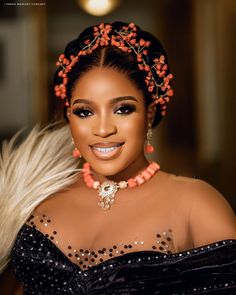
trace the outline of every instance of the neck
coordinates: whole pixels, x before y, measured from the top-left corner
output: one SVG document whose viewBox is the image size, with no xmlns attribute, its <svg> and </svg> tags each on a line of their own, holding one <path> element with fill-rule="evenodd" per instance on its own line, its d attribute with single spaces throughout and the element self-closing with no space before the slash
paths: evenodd
<svg viewBox="0 0 236 295">
<path fill-rule="evenodd" d="M 102 175 L 91 169 L 91 170 L 94 174 L 97 180 L 102 183 L 103 182 L 107 180 L 112 180 L 116 182 L 127 180 L 130 178 L 135 176 L 140 172 L 146 168 L 149 164 L 149 162 L 144 155 L 143 156 L 138 158 L 138 160 L 137 160 L 132 163 L 127 167 L 125 169 L 114 175 L 110 175 L 108 176 Z"/>
</svg>

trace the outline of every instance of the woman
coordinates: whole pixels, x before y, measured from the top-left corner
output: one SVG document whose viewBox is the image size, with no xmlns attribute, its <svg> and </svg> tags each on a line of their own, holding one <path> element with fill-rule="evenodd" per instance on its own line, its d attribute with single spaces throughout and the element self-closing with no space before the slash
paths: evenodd
<svg viewBox="0 0 236 295">
<path fill-rule="evenodd" d="M 117 22 L 110 24 L 102 24 L 88 28 L 76 39 L 69 43 L 57 63 L 58 69 L 55 76 L 55 94 L 64 101 L 67 126 L 39 131 L 35 129 L 18 149 L 11 151 L 11 146 L 4 149 L 1 166 L 1 186 L 3 190 L 1 198 L 1 227 L 3 238 L 1 246 L 1 268 L 19 283 L 10 294 L 207 294 L 236 294 L 235 265 L 236 228 L 233 210 L 222 195 L 207 183 L 201 180 L 178 176 L 163 171 L 158 163 L 147 161 L 146 154 L 154 151 L 151 141 L 152 128 L 158 124 L 166 112 L 166 106 L 173 93 L 170 83 L 172 77 L 164 50 L 157 39 L 133 24 Z M 82 157 L 85 163 L 82 170 L 77 169 Z"/>
</svg>

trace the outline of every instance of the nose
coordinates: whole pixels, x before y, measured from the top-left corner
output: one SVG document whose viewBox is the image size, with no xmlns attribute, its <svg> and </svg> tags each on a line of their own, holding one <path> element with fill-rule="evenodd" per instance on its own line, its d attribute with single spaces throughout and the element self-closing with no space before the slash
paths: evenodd
<svg viewBox="0 0 236 295">
<path fill-rule="evenodd" d="M 96 137 L 97 136 L 104 138 L 109 137 L 109 136 L 114 134 L 117 133 L 117 129 L 115 123 L 106 116 L 101 117 L 103 118 L 99 118 L 99 119 L 96 123 L 93 129 L 93 133 Z"/>
</svg>

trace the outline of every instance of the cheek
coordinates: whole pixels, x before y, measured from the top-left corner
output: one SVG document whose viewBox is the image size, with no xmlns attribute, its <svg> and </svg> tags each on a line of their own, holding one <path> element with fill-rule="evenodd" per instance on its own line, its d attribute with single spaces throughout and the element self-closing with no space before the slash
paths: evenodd
<svg viewBox="0 0 236 295">
<path fill-rule="evenodd" d="M 73 137 L 76 144 L 78 145 L 85 140 L 88 136 L 90 129 L 90 127 L 88 123 L 84 124 L 83 122 L 76 120 L 76 118 L 72 118 L 70 122 L 70 126 L 72 137 Z"/>
<path fill-rule="evenodd" d="M 120 121 L 118 129 L 120 132 L 121 133 L 122 132 L 130 143 L 138 144 L 138 143 L 142 144 L 146 137 L 145 122 L 143 116 L 135 116 L 132 118 L 133 119 Z"/>
</svg>

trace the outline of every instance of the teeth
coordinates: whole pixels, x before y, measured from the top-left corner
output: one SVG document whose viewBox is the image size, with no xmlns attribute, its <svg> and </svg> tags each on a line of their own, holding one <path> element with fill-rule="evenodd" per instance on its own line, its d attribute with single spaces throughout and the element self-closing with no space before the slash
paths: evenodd
<svg viewBox="0 0 236 295">
<path fill-rule="evenodd" d="M 98 151 L 103 153 L 107 153 L 115 150 L 117 147 L 104 148 L 94 147 L 92 148 Z"/>
</svg>

